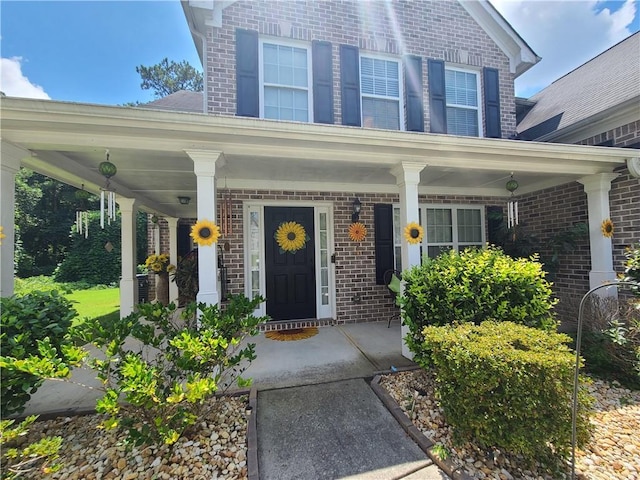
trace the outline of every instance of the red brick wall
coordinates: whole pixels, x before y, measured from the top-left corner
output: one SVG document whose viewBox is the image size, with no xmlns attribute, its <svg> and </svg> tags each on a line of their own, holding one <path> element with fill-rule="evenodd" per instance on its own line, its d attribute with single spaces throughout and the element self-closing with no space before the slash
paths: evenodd
<svg viewBox="0 0 640 480">
<path fill-rule="evenodd" d="M 393 1 L 259 1 L 238 1 L 223 10 L 222 28 L 213 28 L 208 32 L 207 63 L 207 100 L 209 113 L 234 116 L 236 112 L 235 28 L 257 30 L 261 35 L 297 39 L 309 43 L 313 40 L 331 41 L 333 48 L 334 107 L 336 125 L 341 123 L 339 45 L 344 44 L 360 47 L 361 51 L 384 53 L 399 57 L 406 54 L 417 55 L 423 57 L 423 70 L 425 131 L 429 132 L 429 97 L 426 58 L 446 60 L 450 64 L 480 70 L 483 66 L 499 69 L 501 97 L 501 118 L 502 134 L 505 139 L 515 133 L 515 110 L 514 77 L 509 70 L 509 60 L 490 38 L 458 2 L 453 0 Z M 390 16 L 387 5 L 394 14 Z"/>
<path fill-rule="evenodd" d="M 625 147 L 636 144 L 640 142 L 640 120 L 632 122 L 583 140 L 576 143 L 586 145 L 598 145 L 611 140 L 616 147 Z"/>
<path fill-rule="evenodd" d="M 251 201 L 288 201 L 293 205 L 297 202 L 331 202 L 333 209 L 333 222 L 334 249 L 331 253 L 336 253 L 335 275 L 337 287 L 336 296 L 336 321 L 341 322 L 351 322 L 386 321 L 393 312 L 394 308 L 386 287 L 375 284 L 375 271 L 373 205 L 377 203 L 399 203 L 398 196 L 391 194 L 358 193 L 362 204 L 360 219 L 367 228 L 367 238 L 362 242 L 357 244 L 348 239 L 348 228 L 351 223 L 351 216 L 353 193 L 278 191 L 270 190 L 232 190 L 230 194 L 232 206 L 232 233 L 220 239 L 219 245 L 229 242 L 229 249 L 224 254 L 224 261 L 228 268 L 229 292 L 234 294 L 245 293 L 243 221 L 242 215 L 244 202 Z M 420 203 L 503 205 L 503 198 L 482 197 L 446 196 L 440 195 L 430 196 L 420 195 Z M 219 194 L 218 205 L 218 217 L 220 217 L 221 199 Z M 168 228 L 162 231 L 164 237 L 168 237 Z M 359 303 L 353 300 L 354 295 L 360 297 Z"/>
<path fill-rule="evenodd" d="M 632 177 L 626 168 L 619 171 L 620 176 L 612 182 L 612 188 L 610 194 L 610 210 L 611 218 L 614 224 L 614 235 L 612 240 L 614 257 L 614 269 L 619 273 L 623 273 L 625 260 L 624 253 L 624 249 L 634 243 L 640 243 L 640 179 Z"/>
</svg>

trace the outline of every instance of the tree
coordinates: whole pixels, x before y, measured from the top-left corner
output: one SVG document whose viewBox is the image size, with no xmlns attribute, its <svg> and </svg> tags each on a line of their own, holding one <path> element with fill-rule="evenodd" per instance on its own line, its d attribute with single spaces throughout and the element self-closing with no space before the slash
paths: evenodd
<svg viewBox="0 0 640 480">
<path fill-rule="evenodd" d="M 179 63 L 173 61 L 169 62 L 168 58 L 164 58 L 160 63 L 148 67 L 143 65 L 137 66 L 135 71 L 140 75 L 142 80 L 141 87 L 144 90 L 153 90 L 156 98 L 161 98 L 181 90 L 203 91 L 203 74 L 199 72 L 185 60 Z"/>
</svg>

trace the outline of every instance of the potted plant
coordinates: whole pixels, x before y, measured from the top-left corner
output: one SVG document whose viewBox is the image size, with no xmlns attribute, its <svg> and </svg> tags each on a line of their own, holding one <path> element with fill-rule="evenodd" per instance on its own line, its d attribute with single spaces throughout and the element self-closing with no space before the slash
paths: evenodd
<svg viewBox="0 0 640 480">
<path fill-rule="evenodd" d="M 149 271 L 156 273 L 156 301 L 164 305 L 168 305 L 169 301 L 169 273 L 175 271 L 175 266 L 170 263 L 168 254 L 153 254 L 146 258 L 145 265 Z"/>
</svg>

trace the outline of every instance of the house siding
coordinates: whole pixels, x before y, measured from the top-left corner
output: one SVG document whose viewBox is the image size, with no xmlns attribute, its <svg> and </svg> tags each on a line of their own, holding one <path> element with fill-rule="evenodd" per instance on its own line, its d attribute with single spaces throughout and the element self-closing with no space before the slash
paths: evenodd
<svg viewBox="0 0 640 480">
<path fill-rule="evenodd" d="M 227 268 L 228 294 L 245 294 L 245 266 L 243 209 L 246 202 L 262 203 L 285 202 L 292 207 L 298 202 L 330 204 L 333 210 L 333 249 L 329 252 L 336 255 L 335 270 L 335 280 L 338 287 L 335 294 L 336 318 L 337 323 L 359 323 L 375 321 L 387 321 L 396 309 L 385 285 L 376 285 L 375 271 L 374 220 L 373 206 L 377 203 L 399 204 L 398 194 L 359 193 L 358 197 L 362 203 L 360 221 L 367 227 L 367 238 L 359 243 L 351 241 L 347 235 L 351 219 L 353 192 L 303 192 L 276 190 L 231 190 L 231 234 L 218 240 L 218 245 L 229 242 L 229 249 L 224 251 L 224 263 Z M 494 205 L 505 206 L 504 198 L 473 196 L 419 195 L 419 202 L 431 204 L 481 205 L 486 206 Z M 161 244 L 168 252 L 168 229 L 165 222 L 160 220 Z M 222 195 L 219 191 L 218 200 L 218 216 L 220 218 Z M 186 223 L 194 223 L 196 219 L 180 219 Z M 153 299 L 153 289 L 149 290 Z"/>
<path fill-rule="evenodd" d="M 322 2 L 300 1 L 275 2 L 265 1 L 239 1 L 225 8 L 222 14 L 222 27 L 209 29 L 207 37 L 207 98 L 208 112 L 217 115 L 236 115 L 235 29 L 239 28 L 257 31 L 260 35 L 300 40 L 310 45 L 312 40 L 328 41 L 332 43 L 334 124 L 342 124 L 342 116 L 340 92 L 340 45 L 357 46 L 362 52 L 386 54 L 394 56 L 411 55 L 422 57 L 424 66 L 428 58 L 444 60 L 450 65 L 475 69 L 482 79 L 482 67 L 495 68 L 499 71 L 501 136 L 506 139 L 515 134 L 515 112 L 514 75 L 510 73 L 508 58 L 457 1 L 438 1 L 415 2 L 397 1 L 388 2 L 330 1 Z M 425 131 L 430 131 L 427 68 L 422 68 L 422 76 Z M 394 14 L 389 16 L 387 6 Z"/>
</svg>

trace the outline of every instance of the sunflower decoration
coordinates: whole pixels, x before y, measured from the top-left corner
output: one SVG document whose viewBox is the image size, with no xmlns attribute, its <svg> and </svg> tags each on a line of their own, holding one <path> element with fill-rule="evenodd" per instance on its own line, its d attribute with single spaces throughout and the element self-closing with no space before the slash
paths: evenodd
<svg viewBox="0 0 640 480">
<path fill-rule="evenodd" d="M 418 223 L 414 222 L 409 222 L 411 223 L 407 224 L 404 230 L 404 236 L 409 244 L 418 244 L 422 241 L 424 233 L 423 229 Z"/>
<path fill-rule="evenodd" d="M 6 236 L 3 232 L 3 226 L 0 226 L 0 246 L 2 243 L 2 239 L 5 238 L 6 238 Z"/>
<path fill-rule="evenodd" d="M 303 248 L 309 239 L 303 226 L 296 222 L 290 221 L 292 222 L 282 222 L 274 234 L 274 237 L 278 244 L 281 250 L 281 253 L 286 252 L 290 252 L 294 253 Z"/>
<path fill-rule="evenodd" d="M 603 236 L 608 238 L 612 238 L 614 233 L 614 225 L 611 219 L 607 218 L 602 222 L 601 227 L 601 231 Z"/>
<path fill-rule="evenodd" d="M 217 242 L 220 236 L 220 229 L 216 224 L 208 220 L 204 219 L 199 221 L 192 227 L 190 235 L 199 246 L 209 246 Z"/>
<path fill-rule="evenodd" d="M 355 242 L 361 242 L 365 239 L 367 234 L 367 230 L 363 223 L 359 222 L 355 222 L 350 225 L 348 231 L 350 239 Z"/>
<path fill-rule="evenodd" d="M 169 254 L 153 254 L 148 256 L 145 262 L 145 266 L 150 270 L 158 274 L 166 273 L 170 273 L 175 270 L 175 266 L 169 263 Z"/>
</svg>

